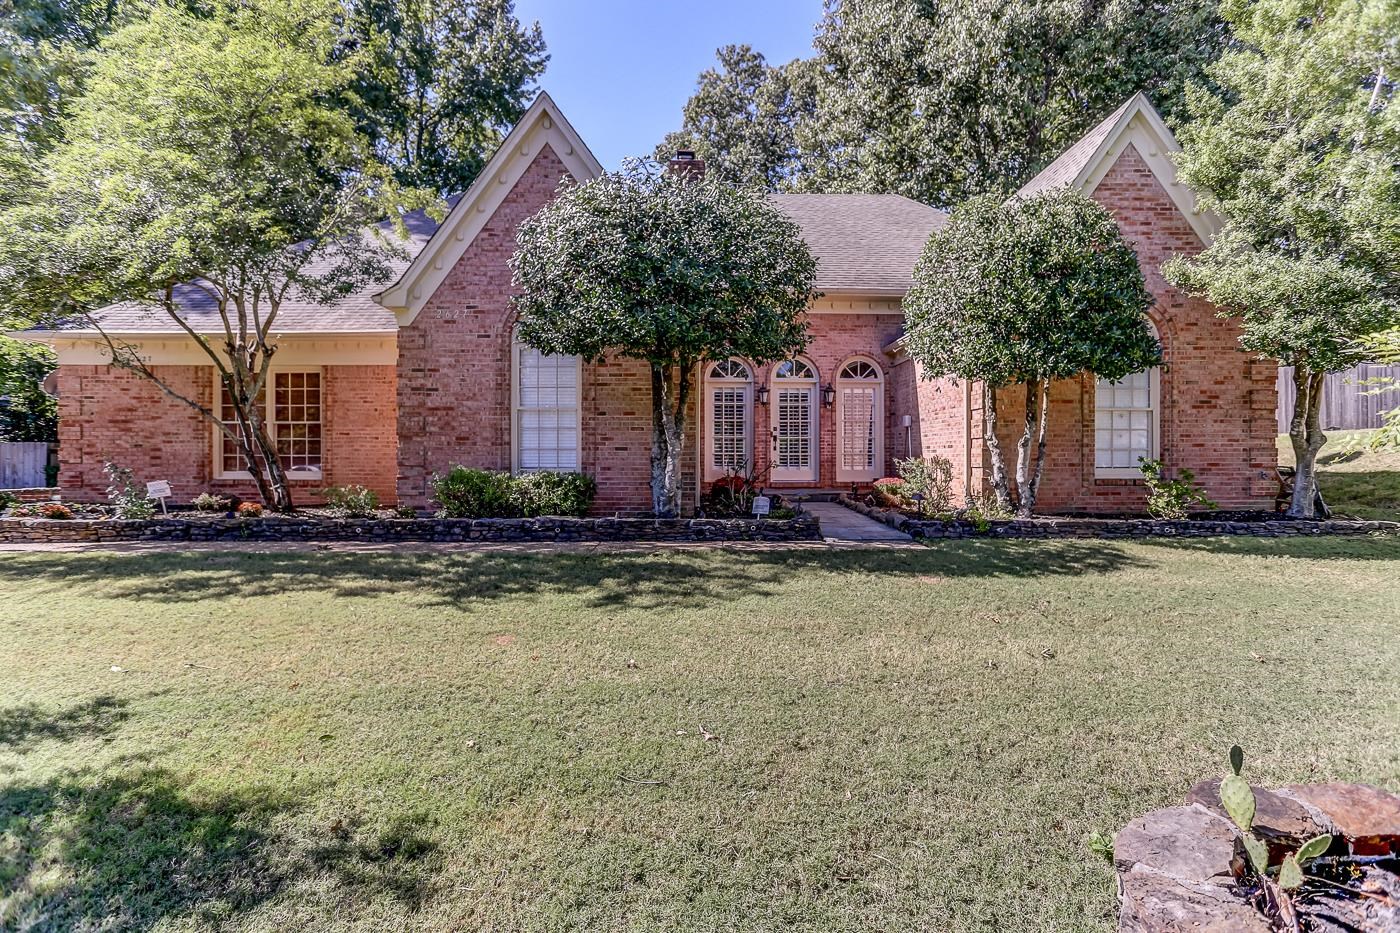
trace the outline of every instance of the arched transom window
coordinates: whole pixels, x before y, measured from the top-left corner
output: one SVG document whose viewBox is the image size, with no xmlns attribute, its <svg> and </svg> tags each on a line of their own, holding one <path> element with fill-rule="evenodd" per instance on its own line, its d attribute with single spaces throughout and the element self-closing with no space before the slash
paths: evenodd
<svg viewBox="0 0 1400 933">
<path fill-rule="evenodd" d="M 1109 478 L 1140 478 L 1140 460 L 1155 459 L 1160 456 L 1160 368 L 1154 367 L 1127 376 L 1116 382 L 1101 378 L 1097 378 L 1095 390 L 1095 476 Z"/>
<path fill-rule="evenodd" d="M 836 383 L 837 477 L 838 482 L 869 482 L 880 477 L 883 466 L 883 397 L 880 370 L 868 360 L 853 360 L 842 367 Z"/>
<path fill-rule="evenodd" d="M 705 474 L 707 479 L 718 479 L 726 474 L 746 472 L 752 463 L 753 373 L 743 361 L 733 358 L 713 363 L 706 372 L 704 400 L 705 404 L 706 444 Z"/>
<path fill-rule="evenodd" d="M 818 479 L 817 372 L 807 360 L 795 358 L 778 364 L 773 371 L 772 414 L 772 461 L 771 478 L 776 481 L 814 482 Z"/>
</svg>

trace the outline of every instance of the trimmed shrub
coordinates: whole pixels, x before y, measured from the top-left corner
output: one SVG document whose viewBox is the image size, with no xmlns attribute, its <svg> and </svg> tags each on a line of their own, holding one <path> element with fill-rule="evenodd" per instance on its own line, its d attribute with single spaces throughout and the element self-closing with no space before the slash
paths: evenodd
<svg viewBox="0 0 1400 933">
<path fill-rule="evenodd" d="M 264 508 L 260 503 L 254 502 L 241 502 L 236 509 L 236 514 L 242 517 L 254 518 L 263 516 Z"/>
<path fill-rule="evenodd" d="M 900 494 L 911 504 L 918 505 L 912 497 L 916 494 L 923 494 L 922 510 L 934 514 L 947 512 L 951 505 L 952 465 L 948 459 L 937 456 L 930 456 L 922 458 L 912 458 L 896 461 L 896 469 L 904 483 Z"/>
<path fill-rule="evenodd" d="M 325 506 L 340 517 L 359 518 L 372 515 L 379 506 L 379 501 L 376 493 L 362 485 L 328 486 L 321 491 Z"/>
<path fill-rule="evenodd" d="M 576 472 L 544 472 L 523 474 L 515 478 L 506 472 L 474 469 L 458 466 L 445 473 L 435 475 L 432 480 L 433 499 L 440 505 L 438 517 L 457 518 L 497 518 L 553 516 L 582 516 L 587 513 L 596 494 L 596 484 L 592 477 Z"/>
<path fill-rule="evenodd" d="M 135 480 L 133 471 L 109 460 L 102 466 L 108 479 L 107 495 L 114 508 L 116 517 L 120 519 L 143 520 L 153 518 L 157 504 L 147 496 L 144 487 Z"/>
<path fill-rule="evenodd" d="M 581 473 L 545 471 L 520 475 L 512 480 L 512 496 L 519 514 L 525 517 L 552 516 L 565 516 L 582 517 L 588 513 L 596 494 L 596 483 L 592 477 Z"/>
<path fill-rule="evenodd" d="M 908 504 L 904 497 L 904 481 L 896 477 L 884 477 L 874 481 L 872 485 L 874 496 L 878 503 L 887 507 L 904 507 Z"/>
<path fill-rule="evenodd" d="M 508 473 L 456 466 L 444 474 L 435 474 L 432 479 L 433 498 L 441 505 L 439 516 L 450 518 L 486 518 L 513 517 L 516 513 L 516 505 L 512 493 L 512 479 Z"/>
<path fill-rule="evenodd" d="M 1161 520 L 1183 520 L 1187 518 L 1193 505 L 1208 510 L 1219 509 L 1218 504 L 1208 498 L 1201 487 L 1196 484 L 1193 471 L 1185 468 L 1178 469 L 1176 479 L 1167 480 L 1164 475 L 1162 461 L 1153 459 L 1140 459 L 1140 467 L 1148 492 L 1147 508 L 1150 515 Z"/>
<path fill-rule="evenodd" d="M 228 497 L 210 493 L 202 493 L 192 499 L 190 504 L 196 511 L 214 513 L 231 511 L 234 507 L 234 501 Z"/>
</svg>

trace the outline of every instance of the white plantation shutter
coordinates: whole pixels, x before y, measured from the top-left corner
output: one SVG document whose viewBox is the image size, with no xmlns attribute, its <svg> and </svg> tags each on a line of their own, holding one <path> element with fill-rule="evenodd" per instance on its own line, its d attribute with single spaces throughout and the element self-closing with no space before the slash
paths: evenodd
<svg viewBox="0 0 1400 933">
<path fill-rule="evenodd" d="M 517 344 L 515 348 L 516 363 L 514 429 L 516 471 L 524 472 L 548 470 L 577 471 L 581 465 L 580 447 L 581 363 L 578 357 L 546 355 L 531 347 Z"/>
</svg>

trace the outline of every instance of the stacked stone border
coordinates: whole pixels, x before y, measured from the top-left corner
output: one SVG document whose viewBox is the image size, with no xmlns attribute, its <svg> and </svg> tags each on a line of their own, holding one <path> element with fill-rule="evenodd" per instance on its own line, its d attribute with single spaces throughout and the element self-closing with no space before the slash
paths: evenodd
<svg viewBox="0 0 1400 933">
<path fill-rule="evenodd" d="M 1185 930 L 1269 933 L 1275 928 L 1246 899 L 1240 885 L 1246 858 L 1239 832 L 1220 803 L 1219 778 L 1193 786 L 1182 806 L 1154 810 L 1131 822 L 1115 835 L 1113 855 L 1120 899 L 1119 933 L 1174 933 Z M 1256 805 L 1252 832 L 1266 844 L 1270 866 L 1276 866 L 1306 840 L 1325 833 L 1334 837 L 1326 857 L 1389 859 L 1400 855 L 1400 797 L 1375 786 L 1347 783 L 1289 785 L 1271 790 L 1254 786 Z M 1362 867 L 1369 890 L 1388 895 L 1377 900 L 1333 895 L 1310 904 L 1310 919 L 1331 924 L 1308 929 L 1383 931 L 1400 929 L 1400 907 L 1394 903 L 1400 884 L 1390 872 L 1368 865 Z"/>
<path fill-rule="evenodd" d="M 771 542 L 821 540 L 820 528 L 814 516 L 801 514 L 791 519 L 771 520 L 727 519 L 536 518 L 532 519 L 478 519 L 400 518 L 334 519 L 315 517 L 288 517 L 185 519 L 174 516 L 149 520 L 85 519 L 60 520 L 0 518 L 0 542 L 43 543 L 96 543 L 150 541 L 182 542 L 234 541 L 485 542 L 694 541 L 698 542 L 753 541 Z"/>
<path fill-rule="evenodd" d="M 1197 519 L 1174 521 L 1152 519 L 1054 518 L 991 520 L 982 527 L 967 520 L 918 519 L 895 510 L 872 507 L 845 495 L 837 500 L 846 507 L 918 539 L 959 539 L 977 537 L 1007 538 L 1099 538 L 1196 537 L 1224 536 L 1281 537 L 1327 535 L 1400 534 L 1400 522 L 1348 520 L 1305 520 L 1273 519 L 1262 521 L 1240 521 Z"/>
</svg>

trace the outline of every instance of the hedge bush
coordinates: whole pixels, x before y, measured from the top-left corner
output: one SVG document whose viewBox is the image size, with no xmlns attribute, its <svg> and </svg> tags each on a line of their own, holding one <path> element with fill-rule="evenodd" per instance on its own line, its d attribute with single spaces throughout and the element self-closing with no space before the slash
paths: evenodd
<svg viewBox="0 0 1400 933">
<path fill-rule="evenodd" d="M 504 472 L 473 469 L 457 466 L 443 474 L 434 475 L 432 482 L 433 498 L 440 504 L 439 516 L 453 518 L 490 518 L 535 517 L 546 515 L 583 516 L 588 512 L 596 493 L 596 484 L 592 478 L 580 473 L 543 472 L 526 474 L 516 477 Z"/>
</svg>

